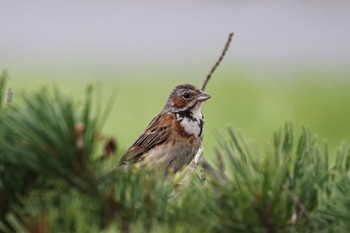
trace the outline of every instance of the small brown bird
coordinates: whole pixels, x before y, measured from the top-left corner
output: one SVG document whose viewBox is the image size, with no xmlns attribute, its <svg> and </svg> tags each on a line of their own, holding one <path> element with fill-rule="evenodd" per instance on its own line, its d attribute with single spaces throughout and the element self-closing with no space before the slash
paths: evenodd
<svg viewBox="0 0 350 233">
<path fill-rule="evenodd" d="M 135 164 L 156 166 L 165 170 L 165 172 L 177 172 L 192 161 L 200 147 L 202 142 L 204 121 L 203 122 L 202 107 L 203 103 L 211 97 L 201 90 L 194 87 L 193 85 L 186 84 L 177 86 L 171 93 L 165 106 L 161 112 L 150 123 L 144 132 L 128 150 L 125 155 L 121 158 L 120 162 L 121 166 L 130 163 Z"/>
</svg>

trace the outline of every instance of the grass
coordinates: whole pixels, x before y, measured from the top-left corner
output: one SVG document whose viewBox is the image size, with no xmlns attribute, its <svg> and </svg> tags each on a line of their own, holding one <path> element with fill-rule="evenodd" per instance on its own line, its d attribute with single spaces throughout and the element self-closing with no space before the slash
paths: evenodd
<svg viewBox="0 0 350 233">
<path fill-rule="evenodd" d="M 206 90 L 212 97 L 204 106 L 205 126 L 204 146 L 207 154 L 212 154 L 212 149 L 216 143 L 213 132 L 230 126 L 234 129 L 241 131 L 256 150 L 263 150 L 270 140 L 274 130 L 287 121 L 293 122 L 294 128 L 300 130 L 303 126 L 307 126 L 318 135 L 319 142 L 327 141 L 331 150 L 335 150 L 342 140 L 350 141 L 350 110 L 349 106 L 350 94 L 350 80 L 346 80 L 347 73 L 320 73 L 313 71 L 274 72 L 223 71 L 218 70 L 214 75 Z M 165 69 L 156 72 L 148 70 L 143 75 L 134 70 L 129 73 L 113 73 L 101 76 L 96 73 L 89 73 L 75 72 L 76 76 L 72 77 L 72 73 L 48 73 L 34 77 L 30 74 L 15 73 L 9 81 L 16 93 L 33 90 L 44 84 L 54 83 L 74 96 L 80 98 L 87 83 L 99 83 L 101 103 L 105 104 L 109 96 L 116 92 L 116 101 L 104 128 L 105 134 L 116 137 L 121 147 L 119 153 L 125 151 L 142 132 L 153 117 L 162 109 L 169 94 L 173 87 L 182 83 L 200 84 L 202 79 L 188 77 L 199 77 L 198 72 L 193 71 L 185 74 L 188 70 L 173 72 Z M 168 78 L 159 78 L 164 75 Z"/>
</svg>

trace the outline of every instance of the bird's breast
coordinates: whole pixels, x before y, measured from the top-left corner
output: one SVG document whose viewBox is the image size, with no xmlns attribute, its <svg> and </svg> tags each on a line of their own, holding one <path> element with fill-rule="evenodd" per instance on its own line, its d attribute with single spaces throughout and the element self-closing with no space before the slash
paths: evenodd
<svg viewBox="0 0 350 233">
<path fill-rule="evenodd" d="M 197 136 L 195 137 L 200 137 L 202 133 L 203 125 L 203 121 L 200 119 L 196 119 L 186 118 L 187 117 L 180 119 L 180 125 L 187 134 Z"/>
</svg>

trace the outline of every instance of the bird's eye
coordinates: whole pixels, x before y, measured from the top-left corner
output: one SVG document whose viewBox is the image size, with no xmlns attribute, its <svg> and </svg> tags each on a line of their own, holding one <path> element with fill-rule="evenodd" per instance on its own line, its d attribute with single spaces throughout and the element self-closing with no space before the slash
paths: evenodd
<svg viewBox="0 0 350 233">
<path fill-rule="evenodd" d="M 186 100 L 188 100 L 190 97 L 190 93 L 186 92 L 181 96 Z"/>
</svg>

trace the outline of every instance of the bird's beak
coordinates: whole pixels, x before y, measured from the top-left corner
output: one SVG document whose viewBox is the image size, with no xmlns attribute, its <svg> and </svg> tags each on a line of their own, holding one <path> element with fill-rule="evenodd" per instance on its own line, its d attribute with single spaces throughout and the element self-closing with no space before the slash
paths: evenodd
<svg viewBox="0 0 350 233">
<path fill-rule="evenodd" d="M 206 93 L 202 91 L 197 97 L 197 100 L 200 101 L 205 101 L 209 99 L 210 98 L 212 97 Z"/>
</svg>

